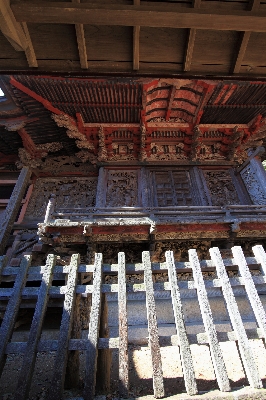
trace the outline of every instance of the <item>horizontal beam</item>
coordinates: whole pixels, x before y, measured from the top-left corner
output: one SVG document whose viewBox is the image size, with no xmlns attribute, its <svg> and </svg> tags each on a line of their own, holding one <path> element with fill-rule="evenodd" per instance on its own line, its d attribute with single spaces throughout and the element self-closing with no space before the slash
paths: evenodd
<svg viewBox="0 0 266 400">
<path fill-rule="evenodd" d="M 111 5 L 107 4 L 73 3 L 66 2 L 58 3 L 45 2 L 39 3 L 20 2 L 11 6 L 17 22 L 44 23 L 79 24 L 125 26 L 139 26 L 200 29 L 266 32 L 266 26 L 265 22 L 266 12 L 261 10 L 259 11 L 228 11 L 210 8 L 210 10 L 198 9 L 184 9 L 172 4 L 171 7 L 165 7 L 165 4 L 157 6 Z"/>
</svg>

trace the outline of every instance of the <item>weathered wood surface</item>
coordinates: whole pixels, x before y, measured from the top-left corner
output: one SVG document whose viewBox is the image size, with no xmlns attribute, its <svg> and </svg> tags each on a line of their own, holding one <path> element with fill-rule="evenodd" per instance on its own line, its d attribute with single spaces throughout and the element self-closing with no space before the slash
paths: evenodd
<svg viewBox="0 0 266 400">
<path fill-rule="evenodd" d="M 154 394 L 155 398 L 163 398 L 165 395 L 163 377 L 161 356 L 159 342 L 158 330 L 154 292 L 152 277 L 150 257 L 150 253 L 146 251 L 142 253 L 142 259 L 144 271 L 144 280 L 146 291 L 146 298 L 147 318 L 148 322 L 149 344 L 151 354 L 153 370 L 153 384 Z"/>
<path fill-rule="evenodd" d="M 216 264 L 217 274 L 220 279 L 222 283 L 222 288 L 225 301 L 227 306 L 227 310 L 234 330 L 238 338 L 238 345 L 242 360 L 248 380 L 251 386 L 257 388 L 262 388 L 262 383 L 259 374 L 258 370 L 246 333 L 239 310 L 231 287 L 223 262 L 220 252 L 218 248 L 210 248 L 210 254 L 212 259 Z"/>
<path fill-rule="evenodd" d="M 98 343 L 100 324 L 101 302 L 101 295 L 102 273 L 102 254 L 96 252 L 95 257 L 95 269 L 93 279 L 93 287 L 92 302 L 90 318 L 89 330 L 87 346 L 86 357 L 84 395 L 83 395 L 85 400 L 93 400 L 95 392 L 96 376 L 97 365 Z"/>
<path fill-rule="evenodd" d="M 28 397 L 30 388 L 31 381 L 36 359 L 37 353 L 37 348 L 41 333 L 42 325 L 44 318 L 47 306 L 49 289 L 52 282 L 52 273 L 54 265 L 56 260 L 54 255 L 50 254 L 47 258 L 46 265 L 46 270 L 43 276 L 41 285 L 39 289 L 38 298 L 36 305 L 34 314 L 30 330 L 22 365 L 14 398 L 17 400 L 23 399 Z"/>
<path fill-rule="evenodd" d="M 6 208 L 1 220 L 0 231 L 0 255 L 2 255 L 4 251 L 10 234 L 17 216 L 23 197 L 24 196 L 31 173 L 30 169 L 28 167 L 24 167 L 21 171 Z"/>
<path fill-rule="evenodd" d="M 219 387 L 221 391 L 230 391 L 230 385 L 224 361 L 221 349 L 219 343 L 214 323 L 210 306 L 208 299 L 206 290 L 203 278 L 200 267 L 200 263 L 195 249 L 191 249 L 187 252 L 189 253 L 189 258 L 193 271 L 193 275 L 196 285 L 199 304 L 205 329 L 209 339 L 210 351 L 213 365 L 216 377 Z"/>
<path fill-rule="evenodd" d="M 127 309 L 126 272 L 125 257 L 125 253 L 118 253 L 118 301 L 119 323 L 119 392 L 122 398 L 128 398 L 129 381 L 128 370 L 129 367 L 128 363 L 128 332 Z"/>
<path fill-rule="evenodd" d="M 2 323 L 0 329 L 0 377 L 4 368 L 5 360 L 5 349 L 12 335 L 14 326 L 19 308 L 21 300 L 21 293 L 26 281 L 27 276 L 27 272 L 31 261 L 31 256 L 23 256 L 15 282 L 13 287 L 11 296 L 8 303 Z"/>
<path fill-rule="evenodd" d="M 181 361 L 184 377 L 186 389 L 188 394 L 193 395 L 198 393 L 193 363 L 192 356 L 186 330 L 184 319 L 183 309 L 181 301 L 180 293 L 178 285 L 175 264 L 174 259 L 173 252 L 167 251 L 166 254 L 166 263 L 168 267 L 168 271 L 169 281 L 171 288 L 171 292 L 172 304 L 174 313 L 177 336 L 179 338 L 180 354 Z"/>
<path fill-rule="evenodd" d="M 11 8 L 18 22 L 75 24 L 77 23 L 94 25 L 141 26 L 178 28 L 192 28 L 197 29 L 222 30 L 265 32 L 265 11 L 237 11 L 233 10 L 227 11 L 215 8 L 203 9 L 194 9 L 178 8 L 173 5 L 163 3 L 158 5 L 143 5 L 139 6 L 123 5 L 114 5 L 87 3 L 54 3 L 44 2 L 40 5 L 22 2 L 11 4 Z"/>
<path fill-rule="evenodd" d="M 160 347 L 167 346 L 178 346 L 183 370 L 186 389 L 189 394 L 197 394 L 197 389 L 190 347 L 191 344 L 209 344 L 217 380 L 221 390 L 230 390 L 226 371 L 220 350 L 219 342 L 237 341 L 245 370 L 251 386 L 261 387 L 261 382 L 248 339 L 265 339 L 265 320 L 254 284 L 266 284 L 266 255 L 261 245 L 253 248 L 255 257 L 245 258 L 240 248 L 233 248 L 234 259 L 222 260 L 217 248 L 210 250 L 212 260 L 199 261 L 194 249 L 189 251 L 190 262 L 175 262 L 172 252 L 166 252 L 166 263 L 151 263 L 149 252 L 143 252 L 143 263 L 125 265 L 125 253 L 119 253 L 118 264 L 102 266 L 102 255 L 97 253 L 95 265 L 79 265 L 78 255 L 73 255 L 70 266 L 55 266 L 54 256 L 49 256 L 45 267 L 30 267 L 30 258 L 25 256 L 20 268 L 5 266 L 5 260 L 0 257 L 1 278 L 15 280 L 14 289 L 0 289 L 0 299 L 9 298 L 7 309 L 0 331 L 1 368 L 3 369 L 6 355 L 15 353 L 24 355 L 23 365 L 18 381 L 15 399 L 27 398 L 37 352 L 56 352 L 55 367 L 48 398 L 52 399 L 61 398 L 68 364 L 68 376 L 72 376 L 74 380 L 78 377 L 78 364 L 75 357 L 81 351 L 86 351 L 86 373 L 84 393 L 84 399 L 93 399 L 95 384 L 100 372 L 105 376 L 103 383 L 107 381 L 111 368 L 110 359 L 98 357 L 98 349 L 104 355 L 110 354 L 113 349 L 119 349 L 119 365 L 120 395 L 126 398 L 128 391 L 128 348 L 127 293 L 146 292 L 146 301 L 149 337 L 135 340 L 133 344 L 150 345 L 153 368 L 154 392 L 156 398 L 164 397 L 163 378 Z M 206 332 L 196 334 L 186 334 L 181 297 L 183 289 L 196 289 Z M 24 293 L 29 298 L 38 298 L 29 336 L 28 342 L 7 342 L 12 334 L 17 312 Z M 154 291 L 168 291 L 172 301 L 177 334 L 170 336 L 159 336 L 157 322 Z M 62 298 L 65 297 L 59 340 L 40 340 L 40 333 L 49 298 Z M 216 332 L 212 319 L 207 291 L 212 288 L 222 288 L 234 332 Z M 239 286 L 245 287 L 259 325 L 258 329 L 245 330 L 234 297 L 233 288 Z M 107 311 L 103 299 L 107 292 L 117 292 L 119 312 L 119 337 L 109 338 L 107 332 Z M 92 294 L 92 305 L 88 338 L 81 340 L 79 326 L 75 326 L 75 318 L 79 319 L 77 310 L 80 293 Z M 126 284 L 126 273 L 137 272 L 144 274 L 144 284 Z M 152 272 L 168 271 L 169 282 L 153 283 Z M 93 285 L 79 285 L 78 274 L 93 273 L 94 269 Z M 118 284 L 102 284 L 103 273 L 111 273 L 118 276 Z M 59 280 L 68 275 L 67 285 L 60 287 L 50 287 L 56 273 Z M 194 281 L 177 281 L 178 272 L 193 272 Z M 215 271 L 216 268 L 219 279 L 203 281 L 202 271 Z M 40 287 L 24 287 L 27 276 L 29 280 L 43 280 Z M 241 276 L 229 279 L 225 270 L 239 270 Z M 253 268 L 261 270 L 262 275 L 252 277 L 249 270 Z"/>
<path fill-rule="evenodd" d="M 266 339 L 266 316 L 264 308 L 260 299 L 250 272 L 247 264 L 245 258 L 244 254 L 240 246 L 236 246 L 232 248 L 233 256 L 237 263 L 239 268 L 240 275 L 243 279 L 248 297 L 249 301 L 251 305 L 257 321 L 259 327 L 264 333 Z"/>
<path fill-rule="evenodd" d="M 68 354 L 68 347 L 72 326 L 73 317 L 74 311 L 75 293 L 75 289 L 77 281 L 77 272 L 79 261 L 79 254 L 73 254 L 71 258 L 70 267 L 70 271 L 68 275 L 67 288 L 65 295 L 65 297 L 61 322 L 59 336 L 58 345 L 51 384 L 47 397 L 47 400 L 54 400 L 62 398 L 63 393 Z"/>
</svg>

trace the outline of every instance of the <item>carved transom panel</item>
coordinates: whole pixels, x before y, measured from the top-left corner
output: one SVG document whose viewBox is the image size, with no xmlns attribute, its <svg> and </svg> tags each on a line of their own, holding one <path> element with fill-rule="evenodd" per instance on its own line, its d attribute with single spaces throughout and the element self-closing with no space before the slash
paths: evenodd
<svg viewBox="0 0 266 400">
<path fill-rule="evenodd" d="M 95 204 L 97 181 L 97 177 L 84 178 L 80 177 L 78 178 L 38 178 L 35 184 L 32 195 L 29 202 L 26 213 L 26 217 L 44 217 L 45 215 L 47 204 L 51 194 L 56 194 L 56 201 L 55 210 L 68 207 L 75 208 L 80 208 L 93 207 Z"/>
<path fill-rule="evenodd" d="M 188 171 L 171 171 L 153 171 L 157 201 L 157 205 L 160 207 L 169 206 L 175 206 L 192 205 L 191 188 L 189 175 Z"/>
<path fill-rule="evenodd" d="M 106 207 L 121 207 L 125 206 L 130 207 L 137 206 L 139 205 L 138 196 L 138 170 L 127 170 L 123 171 L 119 170 L 109 170 L 108 173 L 107 185 L 106 200 Z"/>
<path fill-rule="evenodd" d="M 204 171 L 204 174 L 211 197 L 211 201 L 213 206 L 224 206 L 229 205 L 240 204 L 240 201 L 231 177 L 229 171 Z"/>
<path fill-rule="evenodd" d="M 241 172 L 241 176 L 245 184 L 251 198 L 254 204 L 262 205 L 266 205 L 266 192 L 262 186 L 252 165 L 248 164 Z"/>
</svg>

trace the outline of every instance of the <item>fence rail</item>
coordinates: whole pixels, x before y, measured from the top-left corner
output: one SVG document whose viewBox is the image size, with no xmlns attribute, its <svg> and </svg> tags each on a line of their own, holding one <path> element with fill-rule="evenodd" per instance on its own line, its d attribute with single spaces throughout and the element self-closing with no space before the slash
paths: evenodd
<svg viewBox="0 0 266 400">
<path fill-rule="evenodd" d="M 0 374 L 3 370 L 7 354 L 23 354 L 23 362 L 14 397 L 18 399 L 28 399 L 36 358 L 38 352 L 55 352 L 55 361 L 52 382 L 46 399 L 62 399 L 67 368 L 72 374 L 78 376 L 78 363 L 72 360 L 81 351 L 86 352 L 86 368 L 83 399 L 93 399 L 95 394 L 96 380 L 96 373 L 105 367 L 104 375 L 107 382 L 110 371 L 110 357 L 105 359 L 105 366 L 101 365 L 101 359 L 98 355 L 98 351 L 107 353 L 116 348 L 119 352 L 119 390 L 121 397 L 127 398 L 129 388 L 128 331 L 127 301 L 129 293 L 133 295 L 139 292 L 145 292 L 148 327 L 148 339 L 135 340 L 134 343 L 148 343 L 152 360 L 154 397 L 159 398 L 165 397 L 164 383 L 160 348 L 164 346 L 179 346 L 179 354 L 187 393 L 192 395 L 198 392 L 190 346 L 194 343 L 209 345 L 213 365 L 218 385 L 221 391 L 230 391 L 230 385 L 221 350 L 220 343 L 226 341 L 237 341 L 240 355 L 250 387 L 261 388 L 262 383 L 249 339 L 259 338 L 266 339 L 266 315 L 257 291 L 266 288 L 266 254 L 261 246 L 254 246 L 253 250 L 255 257 L 245 258 L 240 246 L 232 248 L 233 258 L 223 260 L 217 247 L 210 249 L 211 260 L 199 261 L 196 250 L 189 250 L 189 262 L 175 262 L 172 251 L 166 252 L 166 263 L 151 263 L 149 252 L 143 252 L 142 263 L 126 264 L 124 253 L 118 253 L 118 263 L 110 265 L 103 264 L 102 255 L 96 253 L 94 265 L 81 265 L 77 254 L 73 255 L 69 265 L 57 267 L 55 255 L 49 255 L 45 266 L 31 267 L 31 256 L 24 256 L 19 267 L 11 267 L 5 264 L 5 258 L 0 256 L 0 282 L 14 282 L 13 287 L 0 287 L 0 304 L 4 315 L 0 329 Z M 155 303 L 155 291 L 167 291 L 171 299 L 175 319 L 176 335 L 159 337 Z M 204 332 L 197 334 L 187 334 L 181 294 L 182 289 L 194 289 L 203 320 Z M 209 288 L 220 288 L 225 301 L 233 330 L 229 332 L 216 332 L 208 297 Z M 44 319 L 50 299 L 60 299 L 63 310 L 58 340 L 41 340 L 41 333 Z M 20 306 L 24 299 L 35 299 L 34 312 L 27 342 L 15 342 L 11 340 Z M 105 294 L 117 292 L 117 297 L 119 312 L 119 337 L 106 337 L 101 327 L 108 321 L 105 312 Z M 245 329 L 242 320 L 234 294 L 234 289 L 239 286 L 243 287 L 252 307 L 257 323 L 257 329 Z M 89 329 L 87 338 L 81 339 L 80 334 L 73 329 L 78 319 L 79 300 L 81 295 L 91 296 L 91 305 Z M 144 283 L 136 284 L 126 284 L 126 274 L 140 273 L 144 275 Z M 168 272 L 168 282 L 154 283 L 152 274 L 162 271 Z M 104 284 L 104 274 L 117 275 L 117 284 Z M 218 278 L 210 280 L 203 280 L 203 271 L 213 271 L 217 273 Z M 191 273 L 191 279 L 187 281 L 180 281 L 177 276 L 185 271 Z M 82 284 L 82 274 L 88 274 L 92 276 L 91 284 Z M 229 279 L 228 271 L 238 272 L 238 276 Z M 260 269 L 260 276 L 252 276 L 252 269 Z M 67 280 L 65 285 L 56 286 L 57 281 Z M 30 283 L 41 283 L 38 287 L 26 286 Z"/>
</svg>

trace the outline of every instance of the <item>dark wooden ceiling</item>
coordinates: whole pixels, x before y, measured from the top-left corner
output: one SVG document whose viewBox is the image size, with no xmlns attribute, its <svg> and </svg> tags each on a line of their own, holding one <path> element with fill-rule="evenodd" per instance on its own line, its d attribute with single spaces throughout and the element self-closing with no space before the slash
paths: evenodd
<svg viewBox="0 0 266 400">
<path fill-rule="evenodd" d="M 176 74 L 224 76 L 240 75 L 254 78 L 266 76 L 266 1 L 249 0 L 237 1 L 195 0 L 169 1 L 111 0 L 90 2 L 75 0 L 69 2 L 39 1 L 22 0 L 16 1 L 0 0 L 0 71 L 34 71 L 86 73 L 123 73 L 169 75 Z"/>
</svg>

